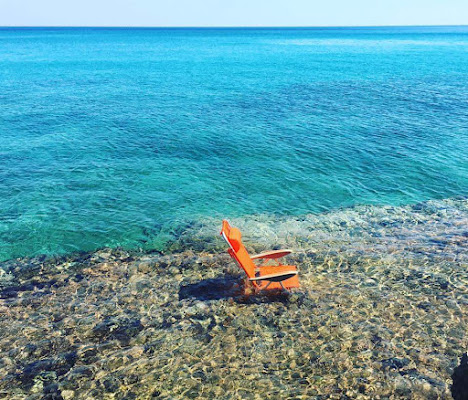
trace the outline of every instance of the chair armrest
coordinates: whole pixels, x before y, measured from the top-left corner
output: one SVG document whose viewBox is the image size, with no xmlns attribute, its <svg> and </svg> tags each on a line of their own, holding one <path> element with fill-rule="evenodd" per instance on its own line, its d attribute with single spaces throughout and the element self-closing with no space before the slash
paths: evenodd
<svg viewBox="0 0 468 400">
<path fill-rule="evenodd" d="M 277 259 L 285 256 L 292 253 L 292 250 L 288 249 L 283 249 L 285 250 L 275 250 L 262 253 L 252 256 L 251 257 L 252 260 L 257 259 Z"/>
</svg>

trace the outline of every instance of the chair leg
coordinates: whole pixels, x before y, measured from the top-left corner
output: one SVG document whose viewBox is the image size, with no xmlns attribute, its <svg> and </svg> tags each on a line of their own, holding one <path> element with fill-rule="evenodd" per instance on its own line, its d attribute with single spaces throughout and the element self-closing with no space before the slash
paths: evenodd
<svg viewBox="0 0 468 400">
<path fill-rule="evenodd" d="M 258 291 L 266 290 L 270 285 L 273 281 L 269 281 L 264 287 L 258 286 Z M 290 292 L 283 284 L 280 280 L 278 283 L 279 283 L 283 291 L 287 292 L 288 293 Z"/>
<path fill-rule="evenodd" d="M 273 281 L 269 281 L 267 285 L 264 287 L 260 287 L 259 290 L 262 291 L 260 290 L 265 290 L 269 287 L 272 282 Z M 289 293 L 289 290 L 285 288 L 285 287 L 281 281 L 279 282 L 278 282 L 282 288 L 282 290 Z"/>
</svg>

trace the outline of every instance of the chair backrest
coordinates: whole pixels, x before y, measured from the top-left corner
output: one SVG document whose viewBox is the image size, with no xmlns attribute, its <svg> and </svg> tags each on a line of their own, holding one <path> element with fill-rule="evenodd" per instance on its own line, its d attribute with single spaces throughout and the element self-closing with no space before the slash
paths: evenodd
<svg viewBox="0 0 468 400">
<path fill-rule="evenodd" d="M 223 224 L 221 234 L 229 245 L 230 247 L 228 252 L 245 272 L 249 278 L 255 278 L 255 271 L 256 267 L 254 263 L 251 259 L 241 240 L 242 235 L 238 228 L 231 227 L 227 220 L 223 220 Z"/>
</svg>

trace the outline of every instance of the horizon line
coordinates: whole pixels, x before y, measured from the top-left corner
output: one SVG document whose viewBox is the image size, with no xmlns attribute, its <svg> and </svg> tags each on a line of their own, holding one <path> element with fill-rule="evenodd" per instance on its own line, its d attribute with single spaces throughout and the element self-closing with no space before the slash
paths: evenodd
<svg viewBox="0 0 468 400">
<path fill-rule="evenodd" d="M 264 25 L 244 25 L 206 26 L 187 25 L 161 26 L 137 25 L 0 25 L 0 29 L 7 28 L 101 28 L 150 29 L 276 29 L 291 29 L 336 28 L 375 28 L 398 27 L 468 27 L 468 24 L 443 24 L 439 25 L 435 24 L 415 24 L 413 25 L 296 25 L 270 25 L 272 26 Z"/>
</svg>

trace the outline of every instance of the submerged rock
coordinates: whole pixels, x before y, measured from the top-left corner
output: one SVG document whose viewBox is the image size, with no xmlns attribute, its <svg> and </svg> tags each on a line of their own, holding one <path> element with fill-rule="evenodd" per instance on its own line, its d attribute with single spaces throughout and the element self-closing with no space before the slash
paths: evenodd
<svg viewBox="0 0 468 400">
<path fill-rule="evenodd" d="M 34 361 L 26 365 L 20 373 L 19 377 L 24 386 L 29 387 L 33 385 L 34 378 L 42 374 L 52 373 L 54 377 L 58 377 L 67 373 L 73 366 L 76 360 L 76 352 L 69 352 L 71 353 L 66 353 L 53 358 L 47 358 L 42 360 Z"/>
<path fill-rule="evenodd" d="M 43 396 L 41 400 L 64 400 L 64 399 L 57 383 L 53 383 L 49 385 L 44 387 L 43 392 Z"/>
<path fill-rule="evenodd" d="M 144 328 L 139 319 L 134 318 L 118 317 L 116 318 L 110 317 L 96 325 L 92 330 L 92 334 L 99 340 L 108 339 L 116 339 L 127 344 L 131 338 L 135 336 Z"/>
<path fill-rule="evenodd" d="M 382 367 L 385 369 L 391 369 L 398 370 L 403 368 L 409 364 L 410 362 L 408 359 L 402 358 L 393 357 L 388 359 L 382 360 Z"/>
</svg>

